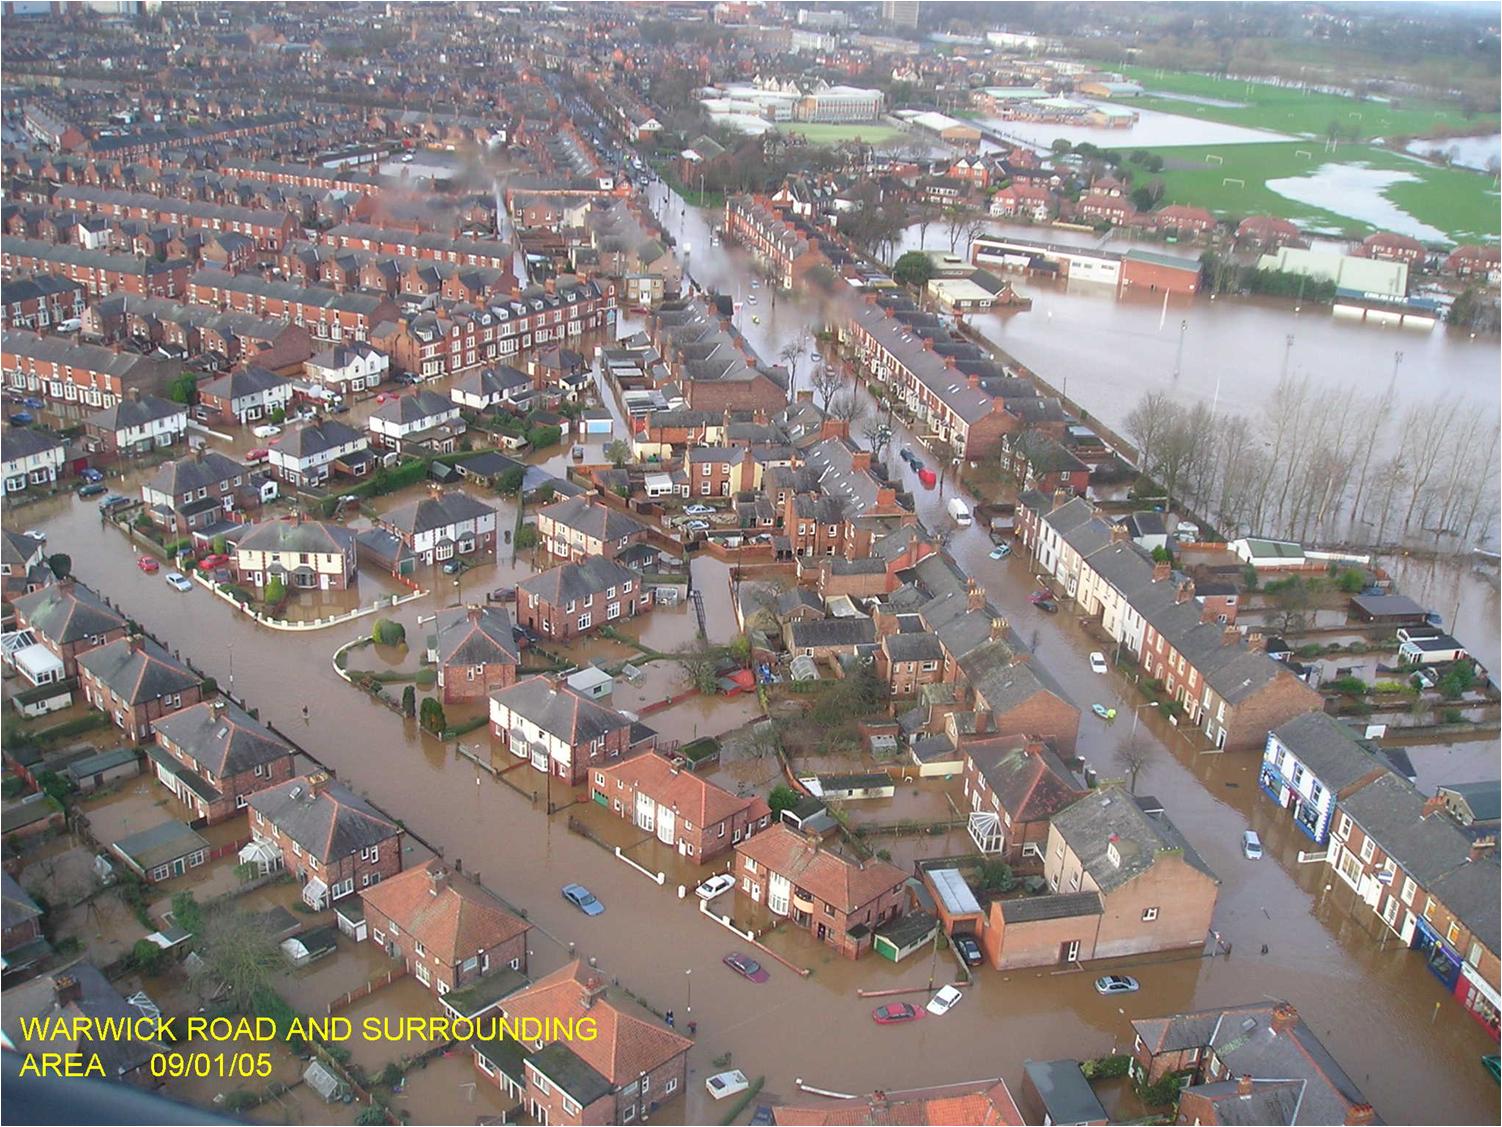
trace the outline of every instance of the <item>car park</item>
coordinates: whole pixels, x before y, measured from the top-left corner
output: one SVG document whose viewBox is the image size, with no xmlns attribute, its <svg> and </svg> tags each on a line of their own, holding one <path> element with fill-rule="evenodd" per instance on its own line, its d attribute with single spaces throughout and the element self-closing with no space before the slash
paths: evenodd
<svg viewBox="0 0 1502 1127">
<path fill-rule="evenodd" d="M 1263 855 L 1263 847 L 1259 836 L 1255 830 L 1247 829 L 1242 836 L 1241 849 L 1245 858 L 1249 860 L 1259 860 Z"/>
<path fill-rule="evenodd" d="M 1128 975 L 1103 975 L 1096 979 L 1094 985 L 1097 992 L 1103 995 L 1110 995 L 1138 992 L 1139 986 L 1138 980 Z"/>
<path fill-rule="evenodd" d="M 1108 666 L 1104 653 L 1098 652 L 1091 652 L 1089 656 L 1089 663 L 1093 672 L 1097 674 L 1104 674 L 1108 672 Z"/>
<path fill-rule="evenodd" d="M 770 975 L 759 962 L 739 952 L 734 952 L 723 957 L 723 963 L 738 974 L 750 981 L 759 984 L 768 981 Z"/>
<path fill-rule="evenodd" d="M 702 899 L 709 900 L 735 888 L 735 878 L 729 874 L 722 873 L 710 878 L 699 885 L 696 890 L 696 894 Z"/>
<path fill-rule="evenodd" d="M 562 891 L 563 898 L 589 916 L 595 916 L 603 913 L 605 909 L 603 904 L 586 888 L 582 884 L 573 883 L 563 886 Z"/>
<path fill-rule="evenodd" d="M 739 1070 L 730 1070 L 710 1076 L 705 1081 L 706 1088 L 713 1099 L 720 1100 L 747 1091 L 750 1085 L 744 1073 Z"/>
<path fill-rule="evenodd" d="M 187 592 L 192 590 L 192 583 L 183 573 L 176 571 L 169 571 L 164 578 L 167 583 L 176 590 L 182 592 Z"/>
<path fill-rule="evenodd" d="M 928 1003 L 926 1008 L 929 1013 L 938 1016 L 944 1015 L 962 999 L 963 995 L 959 989 L 952 985 L 944 985 Z"/>
</svg>

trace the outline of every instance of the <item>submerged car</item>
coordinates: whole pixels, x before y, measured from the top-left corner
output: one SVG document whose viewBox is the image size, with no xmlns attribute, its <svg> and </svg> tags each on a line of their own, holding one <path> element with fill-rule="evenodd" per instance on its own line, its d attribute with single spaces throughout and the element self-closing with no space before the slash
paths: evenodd
<svg viewBox="0 0 1502 1127">
<path fill-rule="evenodd" d="M 983 961 L 983 954 L 979 944 L 973 937 L 964 935 L 955 935 L 953 939 L 954 946 L 968 966 L 979 966 Z"/>
<path fill-rule="evenodd" d="M 706 1088 L 714 1099 L 719 1100 L 748 1090 L 750 1084 L 744 1073 L 738 1070 L 731 1070 L 713 1075 L 706 1079 Z"/>
<path fill-rule="evenodd" d="M 564 886 L 561 891 L 564 898 L 587 915 L 595 916 L 603 913 L 605 909 L 603 904 L 585 887 L 575 882 Z"/>
<path fill-rule="evenodd" d="M 993 560 L 998 560 L 1003 559 L 1011 555 L 1012 551 L 1011 547 L 1006 544 L 999 544 L 989 553 L 989 557 Z"/>
<path fill-rule="evenodd" d="M 728 967 L 750 981 L 756 983 L 763 983 L 769 980 L 769 974 L 762 965 L 750 957 L 739 952 L 734 952 L 725 956 L 722 961 Z"/>
<path fill-rule="evenodd" d="M 1248 830 L 1243 833 L 1242 840 L 1242 851 L 1247 860 L 1260 860 L 1263 854 L 1263 847 L 1258 834 L 1253 830 Z"/>
<path fill-rule="evenodd" d="M 898 1002 L 881 1005 L 872 1011 L 872 1019 L 879 1024 L 900 1024 L 916 1020 L 924 1016 L 925 1011 L 907 1003 Z"/>
<path fill-rule="evenodd" d="M 87 482 L 79 487 L 78 494 L 81 497 L 90 497 L 105 493 L 108 487 L 102 482 Z"/>
<path fill-rule="evenodd" d="M 182 592 L 187 592 L 192 590 L 192 583 L 185 575 L 177 571 L 170 571 L 165 577 L 166 582 L 176 590 Z"/>
<path fill-rule="evenodd" d="M 264 424 L 254 428 L 252 434 L 258 438 L 267 438 L 279 435 L 281 432 L 281 427 L 274 424 Z"/>
<path fill-rule="evenodd" d="M 1139 988 L 1139 984 L 1136 979 L 1125 975 L 1105 975 L 1095 980 L 1094 986 L 1098 994 L 1109 995 L 1137 992 Z"/>
<path fill-rule="evenodd" d="M 1089 656 L 1089 663 L 1092 671 L 1098 674 L 1104 674 L 1108 672 L 1108 666 L 1107 661 L 1103 653 L 1099 652 L 1091 652 Z"/>
<path fill-rule="evenodd" d="M 963 995 L 959 989 L 952 985 L 946 985 L 939 990 L 929 1002 L 926 1007 L 928 1012 L 936 1016 L 942 1016 L 955 1006 L 962 999 Z"/>
<path fill-rule="evenodd" d="M 735 884 L 735 878 L 729 874 L 723 873 L 710 878 L 697 887 L 696 893 L 701 899 L 710 900 L 734 888 Z"/>
<path fill-rule="evenodd" d="M 143 572 L 149 574 L 153 574 L 160 570 L 160 562 L 151 556 L 142 555 L 137 558 L 137 566 Z"/>
</svg>

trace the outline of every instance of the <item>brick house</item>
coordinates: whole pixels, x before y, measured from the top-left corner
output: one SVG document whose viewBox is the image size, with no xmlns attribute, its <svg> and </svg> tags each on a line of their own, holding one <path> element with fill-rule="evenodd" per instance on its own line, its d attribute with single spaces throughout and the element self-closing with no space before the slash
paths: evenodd
<svg viewBox="0 0 1502 1127">
<path fill-rule="evenodd" d="M 655 753 L 635 757 L 619 765 L 590 770 L 590 797 L 656 838 L 700 865 L 727 852 L 771 823 L 771 812 L 764 798 L 736 796 Z"/>
<path fill-rule="evenodd" d="M 588 1019 L 595 1023 L 596 1037 L 525 1043 L 507 1039 L 473 1041 L 476 1069 L 521 1104 L 535 1122 L 556 1125 L 634 1123 L 683 1091 L 687 1077 L 686 1055 L 693 1042 L 658 1023 L 616 1005 L 608 996 L 605 977 L 578 959 L 499 1003 L 502 1015 L 514 1026 L 535 1018 L 549 1031 Z"/>
<path fill-rule="evenodd" d="M 497 516 L 496 509 L 462 490 L 442 492 L 435 485 L 430 494 L 385 513 L 376 519 L 376 525 L 388 531 L 413 553 L 421 563 L 429 565 L 461 556 L 491 553 L 495 549 Z"/>
<path fill-rule="evenodd" d="M 229 426 L 250 424 L 273 414 L 278 410 L 285 411 L 293 396 L 293 383 L 258 365 L 251 365 L 200 385 L 195 415 L 202 421 Z"/>
<path fill-rule="evenodd" d="M 440 997 L 469 986 L 494 971 L 507 968 L 524 974 L 527 968 L 527 936 L 531 926 L 504 907 L 498 899 L 474 880 L 450 871 L 440 859 L 431 859 L 422 865 L 396 874 L 361 892 L 370 941 L 404 963 L 416 979 Z"/>
<path fill-rule="evenodd" d="M 88 443 L 92 449 L 111 454 L 138 454 L 170 445 L 186 435 L 188 422 L 187 408 L 180 404 L 131 388 L 118 402 L 85 416 L 84 425 Z"/>
<path fill-rule="evenodd" d="M 252 841 L 240 852 L 241 863 L 256 863 L 265 872 L 283 868 L 303 882 L 302 899 L 316 909 L 397 874 L 402 868 L 402 829 L 348 789 L 320 771 L 273 785 L 252 795 L 249 800 Z"/>
<path fill-rule="evenodd" d="M 991 715 L 978 726 L 979 731 L 994 731 L 997 735 L 1039 737 L 1051 740 L 1062 755 L 1073 755 L 1079 729 L 1079 711 L 1043 667 L 998 636 L 972 649 L 954 663 L 973 695 L 974 711 Z M 998 635 L 1005 633 L 1005 622 L 991 626 Z"/>
<path fill-rule="evenodd" d="M 3 324 L 6 329 L 21 328 L 36 330 L 59 325 L 68 320 L 82 317 L 86 303 L 86 287 L 80 282 L 49 274 L 41 274 L 31 277 L 7 280 L 0 284 L 0 306 L 3 310 Z"/>
<path fill-rule="evenodd" d="M 538 539 L 549 554 L 580 564 L 593 556 L 614 559 L 629 547 L 646 542 L 649 530 L 647 526 L 615 508 L 582 496 L 557 502 L 540 509 L 537 514 Z"/>
<path fill-rule="evenodd" d="M 1354 252 L 1357 256 L 1403 263 L 1413 267 L 1423 263 L 1428 253 L 1423 243 L 1411 237 L 1390 232 L 1378 232 L 1367 237 Z"/>
<path fill-rule="evenodd" d="M 289 592 L 297 590 L 346 590 L 355 575 L 357 567 L 355 534 L 344 526 L 321 521 L 305 521 L 301 513 L 296 516 L 256 523 L 237 540 L 232 566 L 237 580 L 261 589 L 279 577 Z"/>
<path fill-rule="evenodd" d="M 1178 1123 L 1312 1123 L 1362 1125 L 1377 1122 L 1373 1108 L 1292 1005 L 1285 1002 L 1260 1002 L 1133 1021 L 1132 1076 L 1140 1083 L 1155 1083 L 1171 1075 L 1181 1078 Z"/>
<path fill-rule="evenodd" d="M 576 785 L 585 781 L 591 768 L 655 749 L 657 735 L 649 728 L 591 700 L 551 676 L 531 676 L 489 695 L 490 734 L 517 758 L 528 760 L 534 768 Z"/>
<path fill-rule="evenodd" d="M 1292 823 L 1318 846 L 1327 842 L 1336 803 L 1392 770 L 1345 723 L 1319 710 L 1298 716 L 1268 733 L 1258 782 L 1263 792 L 1283 809 L 1289 811 Z"/>
<path fill-rule="evenodd" d="M 365 434 L 336 418 L 290 428 L 276 444 L 270 446 L 268 462 L 280 478 L 294 485 L 318 484 L 328 480 L 336 470 L 358 478 L 367 475 L 376 463 Z"/>
<path fill-rule="evenodd" d="M 959 749 L 963 759 L 963 792 L 969 802 L 968 831 L 982 854 L 996 854 L 1013 866 L 1042 863 L 1052 817 L 1085 795 L 1084 785 L 1046 742 L 1008 737 L 971 737 L 963 738 Z"/>
<path fill-rule="evenodd" d="M 566 563 L 529 577 L 518 584 L 516 611 L 519 624 L 548 638 L 563 641 L 622 618 L 630 618 L 650 611 L 654 603 L 652 589 L 644 587 L 639 574 L 608 558 L 592 557 L 581 563 Z"/>
<path fill-rule="evenodd" d="M 78 657 L 89 650 L 124 639 L 129 629 L 127 620 L 102 600 L 93 590 L 70 576 L 31 593 L 17 597 L 12 603 L 16 616 L 16 632 L 30 631 L 36 639 L 63 662 L 65 676 L 78 676 Z"/>
<path fill-rule="evenodd" d="M 1421 964 L 1496 1038 L 1498 1034 L 1499 991 L 1498 933 L 1499 889 L 1497 860 L 1485 845 L 1474 842 L 1446 811 L 1443 797 L 1426 797 L 1398 774 L 1386 774 L 1338 801 L 1326 862 L 1389 931 L 1423 956 Z"/>
<path fill-rule="evenodd" d="M 151 738 L 154 722 L 179 709 L 197 704 L 202 698 L 202 679 L 153 642 L 135 634 L 89 650 L 78 656 L 77 665 L 81 683 L 89 703 L 103 713 L 135 743 L 144 743 Z"/>
<path fill-rule="evenodd" d="M 880 639 L 875 666 L 877 676 L 888 685 L 892 697 L 903 698 L 915 695 L 922 685 L 936 683 L 942 679 L 944 653 L 942 643 L 936 635 L 922 631 L 889 633 Z"/>
<path fill-rule="evenodd" d="M 1063 490 L 1075 495 L 1083 495 L 1088 487 L 1090 468 L 1055 439 L 1041 432 L 1026 430 L 1003 437 L 1001 458 L 1003 472 L 1011 476 L 1021 489 L 1033 489 L 1049 494 Z"/>
<path fill-rule="evenodd" d="M 764 903 L 774 915 L 786 917 L 847 957 L 854 959 L 871 947 L 876 927 L 905 913 L 909 905 L 905 872 L 882 861 L 859 862 L 846 859 L 779 823 L 736 847 L 736 873 L 741 891 L 758 904 Z"/>
<path fill-rule="evenodd" d="M 248 805 L 250 795 L 270 785 L 293 778 L 294 748 L 236 706 L 219 699 L 186 707 L 159 720 L 154 726 L 156 744 L 146 749 L 159 781 L 193 812 L 194 819 L 212 825 L 235 816 Z"/>
<path fill-rule="evenodd" d="M 1053 895 L 1014 901 L 993 901 L 981 944 L 992 965 L 1002 970 L 1020 967 L 1077 964 L 1089 960 L 1200 946 L 1206 941 L 1220 883 L 1166 815 L 1151 811 L 1118 786 L 1108 786 L 1087 795 L 1052 817 L 1045 849 L 1044 874 Z"/>
<path fill-rule="evenodd" d="M 438 611 L 435 621 L 435 631 L 428 642 L 428 658 L 437 667 L 437 682 L 444 704 L 481 698 L 516 683 L 519 656 L 510 613 L 502 607 L 459 606 Z"/>
<path fill-rule="evenodd" d="M 1181 237 L 1196 237 L 1213 233 L 1219 224 L 1213 214 L 1202 208 L 1176 204 L 1172 204 L 1163 207 L 1150 216 L 1160 231 L 1174 233 Z"/>
<path fill-rule="evenodd" d="M 146 513 L 156 526 L 180 537 L 227 519 L 239 519 L 231 515 L 260 508 L 260 491 L 250 482 L 250 472 L 247 467 L 216 451 L 199 450 L 189 457 L 164 464 L 140 487 Z"/>
</svg>

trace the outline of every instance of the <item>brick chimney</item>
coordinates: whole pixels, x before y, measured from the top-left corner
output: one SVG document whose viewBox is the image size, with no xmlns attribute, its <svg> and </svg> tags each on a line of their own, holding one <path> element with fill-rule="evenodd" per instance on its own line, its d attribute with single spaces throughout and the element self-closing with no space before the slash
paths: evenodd
<svg viewBox="0 0 1502 1127">
<path fill-rule="evenodd" d="M 583 983 L 584 991 L 582 1001 L 583 1008 L 590 1009 L 597 1000 L 603 998 L 606 988 L 604 978 L 597 976 L 592 976 Z"/>
<path fill-rule="evenodd" d="M 1480 860 L 1495 851 L 1496 845 L 1495 837 L 1473 841 L 1469 848 L 1468 861 L 1474 862 Z"/>
<path fill-rule="evenodd" d="M 63 974 L 53 978 L 54 1002 L 60 1008 L 80 1002 L 82 998 L 82 989 L 79 980 L 73 974 Z"/>
<path fill-rule="evenodd" d="M 1236 1088 L 1236 1095 L 1241 1098 L 1245 1099 L 1251 1096 L 1253 1089 L 1253 1077 L 1249 1074 L 1243 1074 L 1237 1079 Z"/>
<path fill-rule="evenodd" d="M 1124 524 L 1117 523 L 1112 525 L 1110 535 L 1110 543 L 1115 544 L 1125 543 L 1129 538 L 1128 530 Z"/>
<path fill-rule="evenodd" d="M 329 773 L 323 771 L 319 771 L 307 775 L 307 788 L 309 800 L 324 793 L 330 781 Z"/>
<path fill-rule="evenodd" d="M 1237 627 L 1233 624 L 1228 624 L 1223 628 L 1222 635 L 1222 645 L 1235 645 L 1240 639 L 1240 633 Z"/>
<path fill-rule="evenodd" d="M 851 466 L 852 470 L 862 472 L 870 470 L 871 460 L 871 452 L 867 450 L 853 450 L 851 453 Z"/>
<path fill-rule="evenodd" d="M 979 611 L 985 606 L 985 592 L 973 577 L 967 580 L 967 606 L 970 611 Z"/>
<path fill-rule="evenodd" d="M 1299 1016 L 1295 1007 L 1288 1003 L 1284 1002 L 1279 1004 L 1272 1010 L 1271 1027 L 1275 1033 L 1287 1032 L 1298 1022 Z"/>
<path fill-rule="evenodd" d="M 141 653 L 144 647 L 144 637 L 141 633 L 137 632 L 129 635 L 127 640 L 129 648 L 132 653 Z"/>
<path fill-rule="evenodd" d="M 1264 653 L 1266 650 L 1266 637 L 1263 632 L 1256 630 L 1251 630 L 1246 634 L 1245 641 L 1249 652 Z"/>
<path fill-rule="evenodd" d="M 1156 583 L 1170 579 L 1172 570 L 1170 562 L 1164 561 L 1159 561 L 1154 564 L 1152 577 L 1152 581 Z"/>
<path fill-rule="evenodd" d="M 998 641 L 1004 639 L 1008 630 L 1009 624 L 1006 618 L 998 616 L 991 619 L 989 636 L 992 641 Z"/>
<path fill-rule="evenodd" d="M 1432 814 L 1439 813 L 1445 809 L 1445 801 L 1441 796 L 1437 795 L 1428 798 L 1423 805 L 1422 810 L 1422 816 L 1427 817 Z"/>
<path fill-rule="evenodd" d="M 993 717 L 991 711 L 982 709 L 974 712 L 973 731 L 974 735 L 983 735 L 992 731 L 993 727 L 992 723 Z"/>
<path fill-rule="evenodd" d="M 1350 1105 L 1343 1122 L 1350 1127 L 1361 1127 L 1375 1122 L 1375 1112 L 1373 1107 L 1369 1102 Z"/>
<path fill-rule="evenodd" d="M 872 1093 L 869 1100 L 873 1118 L 885 1117 L 888 1112 L 889 1106 L 888 1099 L 885 1091 L 879 1090 Z"/>
<path fill-rule="evenodd" d="M 1051 511 L 1055 511 L 1063 506 L 1073 499 L 1073 494 L 1068 490 L 1061 489 L 1054 492 L 1052 500 Z"/>
<path fill-rule="evenodd" d="M 1195 586 L 1192 579 L 1186 578 L 1178 583 L 1175 593 L 1175 604 L 1181 604 L 1186 603 L 1194 597 L 1195 591 Z"/>
<path fill-rule="evenodd" d="M 436 865 L 428 869 L 428 891 L 430 896 L 437 897 L 448 888 L 449 881 L 449 871 L 441 865 Z"/>
</svg>

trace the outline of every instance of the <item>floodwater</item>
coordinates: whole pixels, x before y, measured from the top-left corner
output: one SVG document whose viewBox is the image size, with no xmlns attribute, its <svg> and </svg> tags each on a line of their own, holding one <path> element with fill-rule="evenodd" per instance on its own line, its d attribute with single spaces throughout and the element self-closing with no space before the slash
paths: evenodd
<svg viewBox="0 0 1502 1127">
<path fill-rule="evenodd" d="M 1502 162 L 1502 134 L 1493 133 L 1488 135 L 1446 138 L 1418 139 L 1411 141 L 1406 147 L 1406 152 L 1425 157 L 1436 151 L 1447 154 L 1455 165 L 1484 171 L 1489 169 L 1490 162 Z"/>
<path fill-rule="evenodd" d="M 713 1109 L 701 1083 L 722 1053 L 751 1076 L 766 1076 L 768 1093 L 793 1096 L 795 1080 L 852 1093 L 1003 1075 L 1018 1083 L 1023 1059 L 1095 1055 L 1131 1044 L 1129 1019 L 1271 996 L 1289 998 L 1386 1118 L 1396 1122 L 1480 1122 L 1494 1119 L 1497 1091 L 1476 1060 L 1495 1045 L 1424 970 L 1418 954 L 1379 943 L 1365 908 L 1353 908 L 1327 869 L 1296 864 L 1303 839 L 1255 787 L 1257 756 L 1205 754 L 1195 738 L 1143 712 L 1138 737 L 1150 756 L 1138 790 L 1157 795 L 1223 882 L 1214 924 L 1234 945 L 1233 957 L 1126 960 L 1109 968 L 1131 971 L 1145 990 L 1126 999 L 1101 999 L 1090 986 L 1091 974 L 1057 974 L 1050 967 L 1002 975 L 983 970 L 953 1014 L 905 1028 L 877 1029 L 859 989 L 896 983 L 920 989 L 953 973 L 919 956 L 895 967 L 874 959 L 848 964 L 805 937 L 779 933 L 778 940 L 815 972 L 805 980 L 779 968 L 763 986 L 736 979 L 719 961 L 742 944 L 669 888 L 659 888 L 516 793 L 342 682 L 330 664 L 335 647 L 370 630 L 368 620 L 297 636 L 262 628 L 200 589 L 182 596 L 134 568 L 122 534 L 101 524 L 92 505 L 65 497 L 30 508 L 27 523 L 47 528 L 52 549 L 71 553 L 77 574 L 224 684 L 233 645 L 236 694 L 439 851 L 528 912 L 533 925 L 533 973 L 547 973 L 573 954 L 596 958 L 604 972 L 653 1005 L 699 1022 L 682 1122 L 705 1122 Z M 1088 715 L 1081 723 L 1080 753 L 1104 768 L 1130 733 L 1131 689 L 1117 678 L 1090 674 L 1086 656 L 1096 646 L 1067 615 L 1043 616 L 1025 604 L 1031 584 L 1026 560 L 989 561 L 985 536 L 973 527 L 954 536 L 952 549 L 1079 706 L 1105 702 L 1124 710 L 1114 728 Z M 748 336 L 765 351 L 820 322 L 819 311 L 784 298 Z M 417 618 L 490 586 L 485 574 L 471 574 L 395 611 L 411 639 L 421 638 Z M 730 618 L 722 565 L 699 559 L 693 567 L 717 638 Z M 585 918 L 558 896 L 561 884 L 584 882 L 608 905 L 605 916 Z M 721 703 L 697 700 L 671 723 L 681 739 L 693 731 L 692 715 L 722 720 Z M 1260 865 L 1241 860 L 1236 843 L 1248 825 L 1259 829 L 1269 853 Z M 727 278 L 732 255 L 703 255 L 694 263 L 707 283 Z M 919 490 L 922 515 L 934 519 L 944 494 Z M 464 738 L 504 759 L 483 729 Z M 707 248 L 707 232 L 695 213 L 694 245 Z"/>
<path fill-rule="evenodd" d="M 1384 194 L 1394 185 L 1419 181 L 1418 175 L 1400 170 L 1371 168 L 1361 164 L 1328 163 L 1304 175 L 1268 180 L 1266 188 L 1291 200 L 1331 211 L 1372 225 L 1380 229 L 1406 235 L 1428 242 L 1444 244 L 1451 241 L 1446 233 L 1415 218 Z"/>
<path fill-rule="evenodd" d="M 1200 119 L 1188 108 L 1183 115 L 1137 107 L 1128 100 L 1110 104 L 1135 110 L 1139 120 L 1127 127 L 1110 127 L 980 118 L 981 124 L 1017 141 L 1046 150 L 1055 139 L 1065 139 L 1073 143 L 1088 142 L 1102 148 L 1196 145 L 1230 145 L 1281 142 L 1296 139 L 1290 135 Z"/>
</svg>

